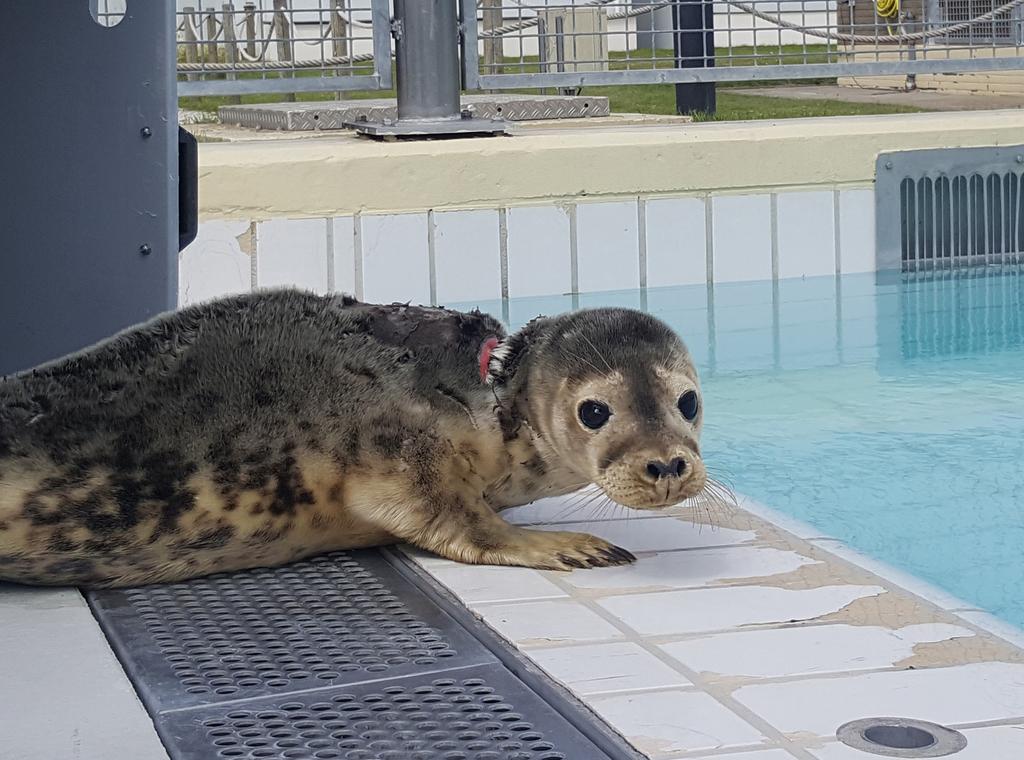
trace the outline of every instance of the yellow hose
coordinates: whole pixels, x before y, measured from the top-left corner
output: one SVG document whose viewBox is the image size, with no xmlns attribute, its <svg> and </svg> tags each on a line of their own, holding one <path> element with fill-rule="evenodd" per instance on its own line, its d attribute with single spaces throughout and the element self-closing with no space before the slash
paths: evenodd
<svg viewBox="0 0 1024 760">
<path fill-rule="evenodd" d="M 881 18 L 886 19 L 898 19 L 900 12 L 900 0 L 875 0 L 875 7 L 877 15 Z M 893 33 L 890 25 L 886 25 L 891 35 Z"/>
</svg>

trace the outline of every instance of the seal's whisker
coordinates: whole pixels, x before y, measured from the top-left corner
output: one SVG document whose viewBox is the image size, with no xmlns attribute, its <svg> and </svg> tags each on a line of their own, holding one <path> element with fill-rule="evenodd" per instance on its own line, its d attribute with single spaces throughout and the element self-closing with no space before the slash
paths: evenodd
<svg viewBox="0 0 1024 760">
<path fill-rule="evenodd" d="M 604 495 L 598 488 L 595 492 L 585 488 L 571 495 L 565 508 L 564 508 L 547 520 L 537 524 L 542 525 L 551 525 L 558 522 L 565 521 L 566 518 L 580 511 L 588 506 L 597 499 Z"/>
<path fill-rule="evenodd" d="M 612 367 L 604 356 L 589 337 L 584 333 L 580 332 L 579 335 L 591 346 L 598 357 L 605 365 L 609 372 L 614 372 Z"/>
<path fill-rule="evenodd" d="M 588 359 L 573 352 L 563 347 L 562 351 L 567 354 L 571 357 L 575 359 L 584 363 L 589 366 L 597 372 L 602 371 Z"/>
</svg>

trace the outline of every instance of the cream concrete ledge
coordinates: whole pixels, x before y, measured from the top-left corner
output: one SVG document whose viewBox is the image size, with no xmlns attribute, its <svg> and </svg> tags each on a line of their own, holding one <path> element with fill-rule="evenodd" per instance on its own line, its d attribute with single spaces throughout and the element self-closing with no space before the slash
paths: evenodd
<svg viewBox="0 0 1024 760">
<path fill-rule="evenodd" d="M 592 126 L 545 130 L 523 130 L 514 137 L 424 142 L 379 143 L 349 135 L 311 139 L 258 140 L 200 145 L 200 204 L 203 219 L 240 219 L 291 218 L 548 203 L 589 196 L 606 198 L 636 195 L 722 193 L 822 185 L 871 185 L 876 157 L 882 151 L 1017 144 L 1024 141 L 1024 110 L 817 118 L 751 122 L 611 127 Z"/>
</svg>

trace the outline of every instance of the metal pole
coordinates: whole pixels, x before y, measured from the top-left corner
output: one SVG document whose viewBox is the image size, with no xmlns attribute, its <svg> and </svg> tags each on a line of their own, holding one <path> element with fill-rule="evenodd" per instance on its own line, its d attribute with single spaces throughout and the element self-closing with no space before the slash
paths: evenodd
<svg viewBox="0 0 1024 760">
<path fill-rule="evenodd" d="M 460 97 L 461 85 L 459 63 L 459 29 L 455 0 L 395 0 L 395 16 L 400 22 L 395 32 L 396 42 L 397 107 L 399 120 L 456 120 L 461 118 Z"/>
<path fill-rule="evenodd" d="M 361 134 L 379 139 L 420 138 L 463 136 L 482 136 L 503 134 L 507 131 L 503 121 L 478 118 L 462 112 L 460 99 L 461 87 L 460 46 L 462 39 L 457 0 L 394 0 L 395 69 L 397 82 L 397 120 L 380 122 L 360 121 L 345 123 Z M 467 23 L 476 23 L 476 0 L 466 0 L 473 5 Z"/>
<path fill-rule="evenodd" d="M 674 50 L 677 68 L 714 68 L 715 53 L 714 32 L 714 3 L 710 0 L 681 0 L 672 5 L 674 36 Z M 692 114 L 697 113 L 714 114 L 716 110 L 716 95 L 714 82 L 676 84 L 675 89 L 677 114 Z"/>
</svg>

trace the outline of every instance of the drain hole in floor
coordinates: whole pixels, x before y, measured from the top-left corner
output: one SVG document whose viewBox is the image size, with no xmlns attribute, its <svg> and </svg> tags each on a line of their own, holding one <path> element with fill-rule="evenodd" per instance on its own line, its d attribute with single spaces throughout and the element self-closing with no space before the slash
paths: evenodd
<svg viewBox="0 0 1024 760">
<path fill-rule="evenodd" d="M 934 735 L 925 730 L 911 726 L 887 725 L 878 725 L 867 728 L 863 732 L 864 736 L 868 741 L 881 746 L 896 749 L 919 749 L 932 746 L 937 742 Z"/>
<path fill-rule="evenodd" d="M 942 725 L 921 720 L 893 717 L 876 717 L 851 721 L 839 727 L 835 736 L 841 743 L 865 753 L 894 758 L 938 758 L 956 754 L 967 746 L 967 739 L 962 733 Z"/>
</svg>

